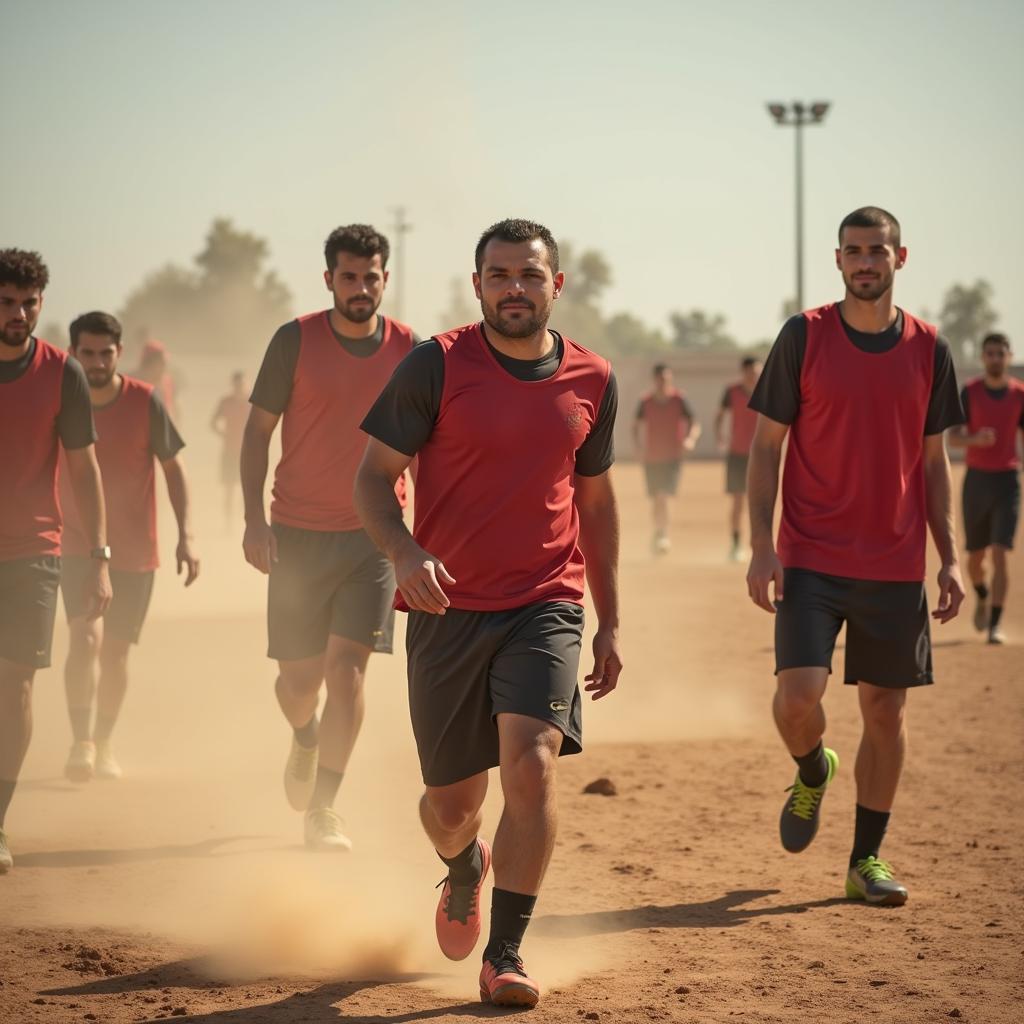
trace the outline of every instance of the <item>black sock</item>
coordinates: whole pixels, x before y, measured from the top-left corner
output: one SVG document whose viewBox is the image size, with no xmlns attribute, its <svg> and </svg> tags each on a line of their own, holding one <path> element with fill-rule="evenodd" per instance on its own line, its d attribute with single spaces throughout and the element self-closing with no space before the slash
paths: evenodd
<svg viewBox="0 0 1024 1024">
<path fill-rule="evenodd" d="M 343 778 L 343 772 L 338 772 L 327 768 L 322 765 L 318 765 L 316 775 L 314 790 L 310 803 L 310 808 L 321 808 L 333 806 L 339 788 Z"/>
<path fill-rule="evenodd" d="M 986 600 L 989 595 L 989 590 L 986 584 L 983 582 L 974 584 L 974 589 L 979 599 Z"/>
<path fill-rule="evenodd" d="M 824 754 L 823 742 L 819 743 L 810 753 L 800 756 L 792 756 L 798 766 L 800 779 L 805 786 L 816 787 L 825 783 L 828 776 L 828 762 Z"/>
<path fill-rule="evenodd" d="M 110 738 L 114 729 L 117 719 L 116 715 L 97 713 L 96 722 L 94 730 L 94 738 L 97 743 L 106 743 Z"/>
<path fill-rule="evenodd" d="M 91 707 L 71 707 L 67 710 L 72 729 L 73 739 L 77 742 L 91 740 L 91 722 L 92 716 Z"/>
<path fill-rule="evenodd" d="M 877 857 L 890 819 L 890 812 L 875 811 L 857 804 L 856 808 L 854 845 L 850 858 L 850 867 L 854 866 L 858 861 L 869 856 Z"/>
<path fill-rule="evenodd" d="M 483 955 L 484 960 L 497 957 L 501 954 L 503 947 L 510 947 L 517 953 L 529 923 L 537 899 L 536 895 L 526 895 L 495 888 L 492 895 L 490 936 Z"/>
<path fill-rule="evenodd" d="M 439 854 L 440 858 L 449 867 L 449 879 L 453 885 L 474 885 L 480 878 L 482 871 L 482 858 L 478 841 L 474 839 L 465 849 L 452 858 L 445 858 Z"/>
<path fill-rule="evenodd" d="M 733 544 L 738 547 L 740 543 L 740 531 L 733 531 L 732 536 Z"/>
<path fill-rule="evenodd" d="M 1003 606 L 999 606 L 993 605 L 990 612 L 989 631 L 994 632 L 999 624 L 1003 610 Z"/>
<path fill-rule="evenodd" d="M 0 780 L 0 828 L 3 827 L 5 816 L 14 793 L 16 785 L 16 780 Z"/>
<path fill-rule="evenodd" d="M 318 730 L 319 724 L 315 713 L 303 727 L 294 728 L 294 736 L 299 745 L 307 749 L 310 749 L 318 745 Z"/>
</svg>

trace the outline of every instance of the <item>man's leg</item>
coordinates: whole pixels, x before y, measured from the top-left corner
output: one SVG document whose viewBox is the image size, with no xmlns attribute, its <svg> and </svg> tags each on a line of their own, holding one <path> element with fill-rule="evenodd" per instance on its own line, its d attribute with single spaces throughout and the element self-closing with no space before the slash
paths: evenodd
<svg viewBox="0 0 1024 1024">
<path fill-rule="evenodd" d="M 13 864 L 3 830 L 6 815 L 29 743 L 32 731 L 31 696 L 35 669 L 0 657 L 0 874 L 6 873 Z"/>
<path fill-rule="evenodd" d="M 100 672 L 97 693 L 97 711 L 93 736 L 96 747 L 96 774 L 99 778 L 116 779 L 121 777 L 121 769 L 110 749 L 110 740 L 122 708 L 128 685 L 128 661 L 131 641 L 113 633 L 108 626 L 104 633 L 99 653 Z"/>
<path fill-rule="evenodd" d="M 312 797 L 317 766 L 319 726 L 316 715 L 320 690 L 324 678 L 325 654 L 319 654 L 307 658 L 278 661 L 279 672 L 275 685 L 275 692 L 280 707 L 293 732 L 291 751 L 285 770 L 285 790 L 290 805 L 296 810 L 306 810 Z"/>
<path fill-rule="evenodd" d="M 733 493 L 731 497 L 730 520 L 731 544 L 731 553 L 734 558 L 738 556 L 740 550 L 741 528 L 741 523 L 744 507 L 745 494 L 740 493 Z"/>
<path fill-rule="evenodd" d="M 993 643 L 1003 643 L 1003 636 L 1000 626 L 1000 622 L 1009 587 L 1008 572 L 1008 548 L 1002 544 L 994 543 L 991 547 L 993 570 L 991 593 L 991 602 L 989 624 L 989 641 Z"/>
<path fill-rule="evenodd" d="M 669 506 L 668 495 L 664 492 L 659 492 L 654 496 L 653 503 L 653 517 L 655 529 L 658 533 L 663 535 L 667 533 L 669 522 Z"/>
<path fill-rule="evenodd" d="M 83 615 L 69 619 L 69 644 L 64 673 L 65 691 L 74 744 L 66 771 L 71 778 L 84 781 L 93 775 L 91 758 L 86 765 L 85 754 L 91 753 L 93 708 L 96 695 L 98 659 L 103 637 L 103 619 L 88 621 Z"/>
</svg>

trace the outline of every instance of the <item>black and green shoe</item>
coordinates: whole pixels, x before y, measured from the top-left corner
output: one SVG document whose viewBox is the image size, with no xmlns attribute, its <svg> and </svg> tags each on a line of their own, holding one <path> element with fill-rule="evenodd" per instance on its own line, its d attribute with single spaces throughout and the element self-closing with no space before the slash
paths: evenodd
<svg viewBox="0 0 1024 1024">
<path fill-rule="evenodd" d="M 845 885 L 846 897 L 850 899 L 860 899 L 875 905 L 888 906 L 901 906 L 907 901 L 908 893 L 907 888 L 893 878 L 892 866 L 872 855 L 860 860 L 849 870 Z"/>
<path fill-rule="evenodd" d="M 824 748 L 824 754 L 828 764 L 828 774 L 824 783 L 816 787 L 807 786 L 801 780 L 798 772 L 793 785 L 786 791 L 790 794 L 784 806 L 780 819 L 780 836 L 783 847 L 789 852 L 797 853 L 807 848 L 814 839 L 818 829 L 820 805 L 826 789 L 833 779 L 838 768 L 838 757 L 835 752 L 828 748 Z"/>
</svg>

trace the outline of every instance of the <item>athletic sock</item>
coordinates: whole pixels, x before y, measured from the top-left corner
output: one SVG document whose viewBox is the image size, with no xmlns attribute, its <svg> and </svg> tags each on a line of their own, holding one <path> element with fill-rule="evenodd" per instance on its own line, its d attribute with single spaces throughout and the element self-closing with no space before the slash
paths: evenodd
<svg viewBox="0 0 1024 1024">
<path fill-rule="evenodd" d="M 850 858 L 850 867 L 854 866 L 859 861 L 870 856 L 877 856 L 885 835 L 891 812 L 874 811 L 857 804 L 856 808 L 854 845 Z"/>
<path fill-rule="evenodd" d="M 74 740 L 78 742 L 91 740 L 91 722 L 92 716 L 91 707 L 69 707 L 68 713 Z"/>
<path fill-rule="evenodd" d="M 739 531 L 734 531 L 732 534 L 732 540 L 734 547 L 739 547 L 740 543 L 740 535 Z"/>
<path fill-rule="evenodd" d="M 103 713 L 97 713 L 96 722 L 94 732 L 94 738 L 97 743 L 104 743 L 109 741 L 115 726 L 117 720 L 117 716 Z"/>
<path fill-rule="evenodd" d="M 538 897 L 495 888 L 492 894 L 490 937 L 483 954 L 483 960 L 500 956 L 503 947 L 510 947 L 517 953 L 531 918 Z"/>
<path fill-rule="evenodd" d="M 318 765 L 316 775 L 314 790 L 310 803 L 310 808 L 324 808 L 333 806 L 339 788 L 343 778 L 343 772 L 338 772 L 327 768 L 322 765 Z"/>
<path fill-rule="evenodd" d="M 980 600 L 986 600 L 989 595 L 989 589 L 985 583 L 974 583 L 974 589 L 977 595 Z"/>
<path fill-rule="evenodd" d="M 990 633 L 995 631 L 999 625 L 1004 606 L 999 606 L 993 605 L 991 609 L 989 625 L 989 629 Z"/>
<path fill-rule="evenodd" d="M 471 844 L 455 856 L 451 858 L 445 858 L 439 854 L 440 859 L 445 863 L 449 870 L 449 880 L 452 885 L 474 885 L 479 881 L 482 871 L 482 857 L 478 841 L 474 838 Z"/>
<path fill-rule="evenodd" d="M 814 788 L 820 786 L 826 782 L 828 777 L 829 765 L 824 753 L 823 743 L 819 742 L 817 746 L 809 753 L 801 756 L 792 756 L 798 767 L 798 772 L 801 782 L 806 786 Z"/>
<path fill-rule="evenodd" d="M 5 817 L 17 784 L 16 780 L 0 780 L 0 828 L 2 828 L 4 823 Z"/>
<path fill-rule="evenodd" d="M 310 749 L 318 745 L 318 730 L 319 724 L 315 713 L 303 727 L 294 728 L 294 736 L 299 745 L 307 749 Z"/>
</svg>

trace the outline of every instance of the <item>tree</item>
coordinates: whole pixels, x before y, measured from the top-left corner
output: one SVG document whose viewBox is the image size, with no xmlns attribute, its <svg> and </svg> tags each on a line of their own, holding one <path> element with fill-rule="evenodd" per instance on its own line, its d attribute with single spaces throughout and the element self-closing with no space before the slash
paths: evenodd
<svg viewBox="0 0 1024 1024">
<path fill-rule="evenodd" d="M 678 348 L 689 349 L 698 349 L 735 350 L 737 346 L 735 339 L 725 331 L 726 318 L 720 314 L 709 314 L 701 310 L 695 309 L 686 314 L 675 312 L 670 314 L 669 319 L 672 332 L 671 344 Z"/>
<path fill-rule="evenodd" d="M 69 337 L 67 329 L 60 322 L 53 320 L 43 325 L 39 336 L 58 349 L 66 350 L 69 346 Z"/>
<path fill-rule="evenodd" d="M 973 358 L 977 351 L 981 338 L 992 330 L 999 317 L 991 304 L 993 291 L 989 282 L 979 279 L 972 285 L 953 284 L 945 293 L 939 317 L 940 331 L 948 341 L 957 360 L 963 362 Z"/>
</svg>

